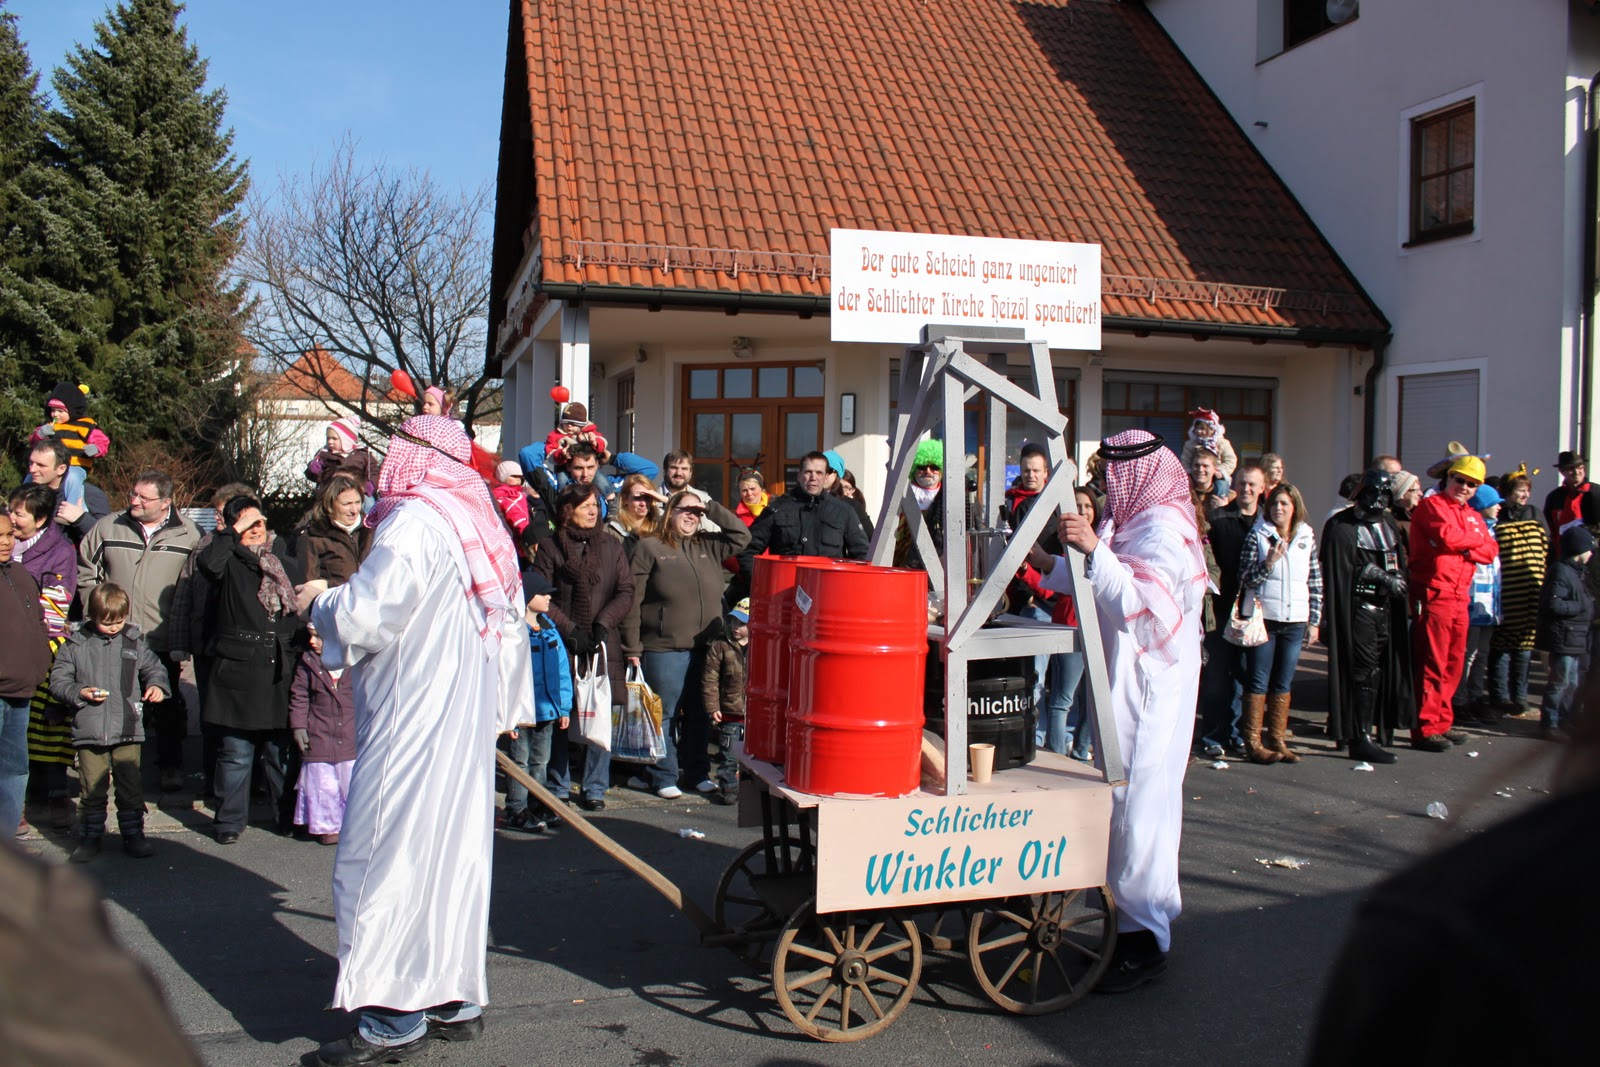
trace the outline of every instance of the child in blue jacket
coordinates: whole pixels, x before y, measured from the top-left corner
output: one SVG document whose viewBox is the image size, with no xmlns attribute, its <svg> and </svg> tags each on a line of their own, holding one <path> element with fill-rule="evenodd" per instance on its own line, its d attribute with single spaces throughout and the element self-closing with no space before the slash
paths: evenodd
<svg viewBox="0 0 1600 1067">
<path fill-rule="evenodd" d="M 545 781 L 555 739 L 564 747 L 573 697 L 569 657 L 553 622 L 546 615 L 555 586 L 529 568 L 522 573 L 527 608 L 525 617 L 529 630 L 535 703 L 534 722 L 519 724 L 508 742 L 508 756 L 535 781 Z M 502 826 L 539 834 L 560 818 L 542 804 L 531 805 L 528 790 L 514 779 L 508 778 Z"/>
</svg>

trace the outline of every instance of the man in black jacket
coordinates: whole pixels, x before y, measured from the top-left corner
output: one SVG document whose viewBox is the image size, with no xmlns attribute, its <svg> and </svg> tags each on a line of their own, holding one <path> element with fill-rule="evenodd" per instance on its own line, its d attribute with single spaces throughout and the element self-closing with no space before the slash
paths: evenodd
<svg viewBox="0 0 1600 1067">
<path fill-rule="evenodd" d="M 751 528 L 751 542 L 740 555 L 740 586 L 747 590 L 753 571 L 753 559 L 765 550 L 777 555 L 801 555 L 837 559 L 865 559 L 868 549 L 868 539 L 854 509 L 842 500 L 823 491 L 829 462 L 822 452 L 812 451 L 802 458 L 795 491 L 773 499 Z"/>
<path fill-rule="evenodd" d="M 1234 502 L 1211 513 L 1208 539 L 1221 575 L 1215 605 L 1218 628 L 1204 636 L 1206 660 L 1202 673 L 1200 693 L 1200 748 L 1205 757 L 1215 759 L 1227 754 L 1242 754 L 1245 747 L 1237 726 L 1240 715 L 1238 675 L 1239 649 L 1225 640 L 1222 633 L 1239 592 L 1240 560 L 1245 542 L 1256 519 L 1260 499 L 1265 487 L 1264 471 L 1258 461 L 1242 461 L 1233 476 Z"/>
<path fill-rule="evenodd" d="M 97 522 L 111 513 L 110 500 L 99 487 L 86 482 L 83 487 L 83 505 L 79 506 L 62 499 L 57 507 L 56 518 L 74 544 L 79 544 Z M 29 471 L 32 482 L 46 486 L 60 493 L 69 468 L 67 450 L 56 441 L 42 441 L 34 444 L 29 457 Z"/>
</svg>

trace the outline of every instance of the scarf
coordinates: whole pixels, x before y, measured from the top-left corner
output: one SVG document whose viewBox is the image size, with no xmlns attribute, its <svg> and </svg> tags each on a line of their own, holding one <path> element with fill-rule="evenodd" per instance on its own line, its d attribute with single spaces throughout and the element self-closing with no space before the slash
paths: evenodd
<svg viewBox="0 0 1600 1067">
<path fill-rule="evenodd" d="M 593 625 L 596 614 L 590 597 L 599 579 L 597 554 L 591 542 L 603 534 L 609 536 L 600 525 L 588 528 L 579 527 L 567 522 L 557 531 L 556 538 L 564 559 L 554 573 L 558 584 L 571 590 L 571 603 L 567 616 L 576 630 L 585 631 Z"/>
<path fill-rule="evenodd" d="M 46 526 L 41 528 L 33 537 L 25 539 L 17 539 L 14 543 L 12 561 L 19 563 L 23 562 L 27 551 L 39 542 L 50 527 Z"/>
<path fill-rule="evenodd" d="M 276 538 L 271 533 L 261 545 L 244 546 L 258 558 L 261 568 L 261 580 L 257 592 L 257 600 L 272 619 L 290 613 L 295 602 L 295 591 L 285 572 L 281 560 L 271 551 Z"/>
<path fill-rule="evenodd" d="M 938 494 L 941 487 L 939 486 L 929 489 L 912 482 L 910 486 L 920 511 L 926 511 Z"/>
<path fill-rule="evenodd" d="M 499 648 L 501 629 L 498 613 L 513 611 L 520 615 L 521 583 L 515 548 L 481 476 L 470 466 L 472 445 L 459 423 L 442 416 L 419 415 L 408 419 L 391 439 L 377 486 L 379 500 L 364 522 L 375 530 L 403 501 L 412 500 L 425 504 L 442 517 L 458 536 L 468 569 L 466 596 L 477 603 L 483 615 L 478 634 L 491 654 Z"/>
</svg>

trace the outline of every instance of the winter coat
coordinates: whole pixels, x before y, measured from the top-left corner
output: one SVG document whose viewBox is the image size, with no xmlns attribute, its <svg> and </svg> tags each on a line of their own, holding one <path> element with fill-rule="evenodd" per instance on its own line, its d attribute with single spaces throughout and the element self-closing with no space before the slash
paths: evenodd
<svg viewBox="0 0 1600 1067">
<path fill-rule="evenodd" d="M 197 570 L 197 563 L 216 536 L 208 531 L 202 536 L 181 570 L 166 620 L 169 652 L 175 659 L 181 660 L 205 650 L 212 607 L 215 599 L 215 583 Z"/>
<path fill-rule="evenodd" d="M 748 644 L 740 645 L 724 634 L 710 641 L 706 648 L 701 677 L 703 702 L 707 711 L 720 710 L 723 720 L 743 721 L 746 711 L 746 684 Z"/>
<path fill-rule="evenodd" d="M 67 628 L 67 619 L 76 591 L 78 575 L 76 550 L 66 534 L 57 524 L 50 522 L 43 526 L 34 543 L 22 553 L 20 540 L 13 557 L 21 556 L 22 566 L 32 575 L 39 586 L 47 629 L 52 637 L 63 635 Z"/>
<path fill-rule="evenodd" d="M 539 630 L 529 629 L 535 709 L 535 725 L 549 722 L 570 714 L 574 697 L 571 661 L 554 622 L 541 614 Z"/>
<path fill-rule="evenodd" d="M 589 598 L 596 622 L 604 626 L 608 632 L 605 645 L 614 704 L 621 704 L 625 693 L 625 661 L 621 651 L 620 628 L 632 605 L 635 594 L 634 580 L 621 543 L 604 530 L 598 530 L 589 544 L 589 550 L 597 554 L 597 577 Z M 574 591 L 565 578 L 555 576 L 566 560 L 560 536 L 542 544 L 533 561 L 535 571 L 556 585 L 549 613 L 570 655 L 576 630 L 571 617 Z"/>
<path fill-rule="evenodd" d="M 78 596 L 86 609 L 91 590 L 105 581 L 117 584 L 128 593 L 131 603 L 130 621 L 138 626 L 153 650 L 160 654 L 169 651 L 166 621 L 183 566 L 199 541 L 200 531 L 174 507 L 170 509 L 167 519 L 146 542 L 140 523 L 123 510 L 98 522 L 79 546 Z"/>
<path fill-rule="evenodd" d="M 815 556 L 832 559 L 865 559 L 868 548 L 868 539 L 855 510 L 841 498 L 823 492 L 813 497 L 800 492 L 792 492 L 773 500 L 749 529 L 750 541 L 740 554 L 741 576 L 747 585 L 753 573 L 753 560 L 759 554 Z"/>
<path fill-rule="evenodd" d="M 307 730 L 308 746 L 302 757 L 304 763 L 340 763 L 355 760 L 356 724 L 348 676 L 335 677 L 323 664 L 319 654 L 306 650 L 301 653 L 289 694 L 289 728 Z"/>
<path fill-rule="evenodd" d="M 1007 594 L 1008 611 L 1019 612 L 1032 605 L 1037 604 L 1049 610 L 1055 594 L 1029 583 L 1024 572 L 1020 571 L 1008 585 Z M 1001 518 L 1014 531 L 1019 530 L 1037 502 L 1039 491 L 1024 490 L 1014 485 L 1005 493 L 1005 504 Z M 1036 544 L 1049 555 L 1059 555 L 1065 552 L 1060 542 L 1055 523 L 1047 520 L 1036 538 Z M 942 486 L 941 495 L 929 508 L 930 513 L 936 506 L 940 508 L 939 517 L 942 523 Z M 940 548 L 939 542 L 935 540 L 935 546 Z"/>
<path fill-rule="evenodd" d="M 171 682 L 159 659 L 148 646 L 137 626 L 131 622 L 115 635 L 105 635 L 87 621 L 59 649 L 50 676 L 50 697 L 74 711 L 72 729 L 74 746 L 113 746 L 144 741 L 143 692 L 154 685 L 170 698 Z M 81 699 L 80 689 L 88 687 L 103 689 L 110 694 L 105 701 L 95 704 Z"/>
<path fill-rule="evenodd" d="M 354 532 L 347 533 L 318 513 L 301 528 L 299 535 L 300 553 L 305 561 L 307 579 L 326 579 L 330 586 L 339 586 L 348 581 L 365 558 L 370 548 L 373 530 L 360 523 Z"/>
<path fill-rule="evenodd" d="M 29 699 L 51 671 L 51 654 L 36 581 L 21 564 L 8 561 L 0 564 L 0 699 L 16 702 Z"/>
<path fill-rule="evenodd" d="M 203 720 L 217 725 L 238 730 L 280 730 L 287 727 L 289 690 L 298 658 L 289 646 L 302 621 L 289 610 L 276 618 L 270 617 L 258 598 L 262 566 L 253 552 L 241 545 L 232 529 L 219 530 L 197 564 L 199 572 L 215 582 L 215 602 L 204 652 L 212 657 Z M 305 581 L 305 567 L 289 538 L 274 538 L 271 550 L 279 559 L 291 584 L 299 585 Z"/>
<path fill-rule="evenodd" d="M 1412 512 L 1409 540 L 1411 598 L 1431 603 L 1438 600 L 1466 600 L 1476 564 L 1489 562 L 1498 557 L 1498 545 L 1482 517 L 1474 510 L 1441 493 L 1424 498 Z"/>
<path fill-rule="evenodd" d="M 348 474 L 361 485 L 365 496 L 373 496 L 375 479 L 374 466 L 367 448 L 357 448 L 347 453 L 333 453 L 325 448 L 318 451 L 304 471 L 305 477 L 314 483 L 319 489 L 338 474 Z"/>
<path fill-rule="evenodd" d="M 1588 649 L 1589 629 L 1594 611 L 1594 603 L 1584 588 L 1582 566 L 1564 558 L 1552 566 L 1546 581 L 1541 608 L 1537 648 L 1550 653 L 1562 655 L 1583 655 Z"/>
<path fill-rule="evenodd" d="M 721 528 L 715 534 L 700 533 L 681 542 L 676 549 L 658 537 L 641 538 L 632 555 L 631 568 L 637 595 L 621 629 L 624 656 L 637 656 L 643 651 L 689 650 L 720 622 L 722 599 L 727 582 L 723 562 L 746 548 L 752 533 L 733 513 L 714 501 L 708 501 L 706 510 Z"/>
<path fill-rule="evenodd" d="M 1322 577 L 1314 533 L 1308 523 L 1302 523 L 1294 530 L 1285 554 L 1268 568 L 1266 561 L 1279 534 L 1274 526 L 1267 522 L 1264 513 L 1258 513 L 1257 520 L 1241 552 L 1240 565 L 1240 585 L 1258 598 L 1268 621 L 1306 624 L 1314 627 L 1320 625 L 1322 612 Z"/>
</svg>

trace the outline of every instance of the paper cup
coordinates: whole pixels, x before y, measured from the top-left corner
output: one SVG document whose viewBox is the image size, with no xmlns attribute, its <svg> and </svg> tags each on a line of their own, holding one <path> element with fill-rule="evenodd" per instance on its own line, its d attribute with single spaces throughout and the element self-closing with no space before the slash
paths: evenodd
<svg viewBox="0 0 1600 1067">
<path fill-rule="evenodd" d="M 987 743 L 974 743 L 969 746 L 970 779 L 976 783 L 986 783 L 991 780 L 994 767 L 995 745 Z"/>
</svg>

